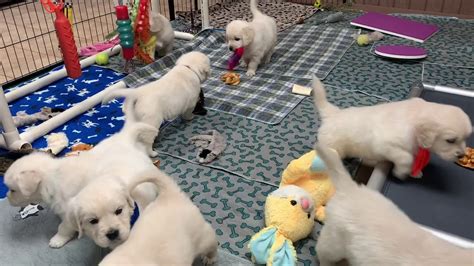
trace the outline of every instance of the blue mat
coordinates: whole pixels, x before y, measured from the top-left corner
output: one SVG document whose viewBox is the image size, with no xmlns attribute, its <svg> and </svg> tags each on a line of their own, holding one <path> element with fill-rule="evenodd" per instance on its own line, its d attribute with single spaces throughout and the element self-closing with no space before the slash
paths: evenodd
<svg viewBox="0 0 474 266">
<path fill-rule="evenodd" d="M 81 77 L 75 80 L 69 78 L 65 78 L 57 81 L 36 92 L 12 102 L 9 106 L 13 116 L 19 111 L 25 111 L 29 114 L 38 112 L 43 107 L 59 108 L 66 109 L 76 104 L 101 91 L 124 77 L 124 74 L 108 69 L 95 66 L 91 66 L 84 69 Z M 51 132 L 64 132 L 68 137 L 70 144 L 62 153 L 68 152 L 73 144 L 80 142 L 91 144 L 96 144 L 110 135 L 115 133 L 123 126 L 124 118 L 121 108 L 123 100 L 115 100 L 107 105 L 98 105 L 81 115 L 69 121 Z M 42 137 L 32 143 L 34 148 L 42 148 L 47 146 L 46 138 Z M 6 193 L 6 188 L 3 184 L 3 176 L 0 176 L 0 198 L 4 198 Z M 29 129 L 32 125 L 19 128 L 20 133 Z M 6 150 L 0 149 L 0 153 L 6 153 Z M 16 87 L 6 91 L 7 92 L 16 89 Z"/>
</svg>

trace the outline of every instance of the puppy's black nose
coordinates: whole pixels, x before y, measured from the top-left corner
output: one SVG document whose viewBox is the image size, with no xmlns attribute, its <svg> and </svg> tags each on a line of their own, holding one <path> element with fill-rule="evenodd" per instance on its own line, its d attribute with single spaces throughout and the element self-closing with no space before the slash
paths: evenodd
<svg viewBox="0 0 474 266">
<path fill-rule="evenodd" d="M 229 50 L 232 51 L 234 50 L 233 47 L 229 47 Z"/>
<path fill-rule="evenodd" d="M 113 240 L 117 239 L 117 238 L 119 235 L 119 231 L 114 229 L 110 230 L 106 235 L 106 236 L 109 240 Z"/>
<path fill-rule="evenodd" d="M 466 154 L 459 154 L 461 155 L 457 155 L 458 159 L 462 159 L 465 155 Z"/>
</svg>

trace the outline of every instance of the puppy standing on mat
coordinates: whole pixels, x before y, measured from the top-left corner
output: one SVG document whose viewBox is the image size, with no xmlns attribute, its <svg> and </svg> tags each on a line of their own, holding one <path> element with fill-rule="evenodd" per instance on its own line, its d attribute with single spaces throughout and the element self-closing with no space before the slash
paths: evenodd
<svg viewBox="0 0 474 266">
<path fill-rule="evenodd" d="M 355 157 L 363 159 L 364 163 L 373 164 L 384 161 L 389 161 L 394 163 L 393 175 L 403 180 L 408 176 L 421 177 L 422 172 L 414 173 L 412 168 L 416 155 L 421 148 L 438 154 L 443 160 L 454 161 L 465 154 L 466 140 L 472 133 L 472 125 L 468 115 L 459 108 L 454 106 L 429 102 L 419 98 L 414 98 L 397 102 L 381 104 L 375 106 L 359 107 L 353 107 L 341 110 L 327 101 L 324 85 L 315 77 L 312 84 L 315 106 L 321 116 L 322 122 L 318 135 L 319 142 L 335 149 L 342 158 Z"/>
<path fill-rule="evenodd" d="M 247 76 L 254 76 L 259 65 L 269 63 L 275 47 L 277 39 L 277 28 L 275 20 L 259 11 L 257 5 L 257 0 L 250 0 L 250 8 L 254 19 L 250 22 L 239 20 L 231 21 L 226 28 L 226 41 L 230 50 L 233 51 L 242 47 L 244 48 L 242 67 L 247 67 Z"/>
<path fill-rule="evenodd" d="M 316 251 L 321 266 L 333 265 L 344 259 L 348 260 L 349 264 L 355 266 L 383 266 L 410 265 L 434 266 L 457 265 L 473 265 L 474 249 L 467 249 L 456 246 L 431 234 L 423 229 L 402 212 L 396 205 L 379 193 L 364 186 L 360 186 L 354 182 L 342 163 L 336 151 L 317 143 L 316 148 L 318 154 L 324 162 L 335 187 L 335 193 L 326 207 L 326 219 L 317 242 Z"/>
<path fill-rule="evenodd" d="M 135 89 L 117 89 L 104 96 L 103 104 L 114 98 L 121 97 L 125 97 L 124 108 L 125 115 L 127 120 L 144 122 L 154 127 L 158 130 L 163 121 L 174 119 L 181 115 L 183 119 L 190 120 L 193 118 L 193 111 L 200 98 L 201 85 L 208 77 L 210 73 L 210 60 L 205 54 L 198 52 L 191 52 L 181 56 L 177 61 L 175 66 L 161 78 L 157 80 L 144 85 Z M 152 148 L 152 144 L 149 145 L 149 155 L 153 157 L 159 155 Z"/>
</svg>

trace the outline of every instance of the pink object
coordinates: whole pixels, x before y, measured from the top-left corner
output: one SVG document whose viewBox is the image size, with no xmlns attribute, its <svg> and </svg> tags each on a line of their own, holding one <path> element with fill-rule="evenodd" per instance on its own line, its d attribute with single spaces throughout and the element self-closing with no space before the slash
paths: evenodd
<svg viewBox="0 0 474 266">
<path fill-rule="evenodd" d="M 301 205 L 304 210 L 307 210 L 308 209 L 310 204 L 308 199 L 304 198 L 302 198 L 301 201 Z"/>
<path fill-rule="evenodd" d="M 419 42 L 423 42 L 439 31 L 439 27 L 435 25 L 427 24 L 418 22 L 411 20 L 383 14 L 377 13 L 369 12 L 365 14 L 358 17 L 351 21 L 352 25 L 360 27 L 378 31 L 388 34 L 408 39 Z"/>
<path fill-rule="evenodd" d="M 83 56 L 91 56 L 96 54 L 113 47 L 121 42 L 120 41 L 118 37 L 118 36 L 110 40 L 105 42 L 99 43 L 84 47 L 80 49 L 80 55 Z"/>
<path fill-rule="evenodd" d="M 375 53 L 378 55 L 391 58 L 402 59 L 421 59 L 426 57 L 427 53 L 425 49 L 418 47 L 402 45 L 380 45 L 375 48 Z"/>
<path fill-rule="evenodd" d="M 244 51 L 244 47 L 240 47 L 235 50 L 234 53 L 230 59 L 229 58 L 228 65 L 228 70 L 232 71 L 236 67 L 240 60 L 243 55 Z"/>
</svg>

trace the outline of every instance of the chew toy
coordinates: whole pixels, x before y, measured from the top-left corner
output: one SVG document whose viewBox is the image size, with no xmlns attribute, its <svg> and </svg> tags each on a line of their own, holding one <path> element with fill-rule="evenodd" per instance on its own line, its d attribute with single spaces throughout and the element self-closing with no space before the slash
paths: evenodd
<svg viewBox="0 0 474 266">
<path fill-rule="evenodd" d="M 138 11 L 134 25 L 135 40 L 136 40 L 134 47 L 135 51 L 135 55 L 141 60 L 147 64 L 152 63 L 154 59 L 149 55 L 150 46 L 152 47 L 156 45 L 156 40 L 150 44 L 151 38 L 150 32 L 149 9 L 149 0 L 140 0 L 139 4 Z"/>
<path fill-rule="evenodd" d="M 413 163 L 412 165 L 411 176 L 414 177 L 421 177 L 422 173 L 422 171 L 426 166 L 428 163 L 430 159 L 430 154 L 429 150 L 425 148 L 419 147 Z"/>
<path fill-rule="evenodd" d="M 229 71 L 233 71 L 234 69 L 238 64 L 240 60 L 243 55 L 244 51 L 244 47 L 240 47 L 235 50 L 234 53 L 228 61 L 228 69 Z"/>
<path fill-rule="evenodd" d="M 134 38 L 132 29 L 131 25 L 131 21 L 128 14 L 128 9 L 126 5 L 117 5 L 115 8 L 117 20 L 116 23 L 118 27 L 117 30 L 119 34 L 120 44 L 122 48 L 122 56 L 126 61 L 130 61 L 134 56 Z"/>
<path fill-rule="evenodd" d="M 69 77 L 75 79 L 81 76 L 82 72 L 76 45 L 74 39 L 70 21 L 66 17 L 63 12 L 64 3 L 63 0 L 58 0 L 56 5 L 50 0 L 40 0 L 43 6 L 47 12 L 56 14 L 56 18 L 54 22 L 58 40 L 63 57 L 65 67 L 67 73 Z"/>
<path fill-rule="evenodd" d="M 368 34 L 360 34 L 356 35 L 356 40 L 358 45 L 361 46 L 365 46 L 376 41 L 380 40 L 385 36 L 380 32 L 376 31 Z"/>
</svg>

